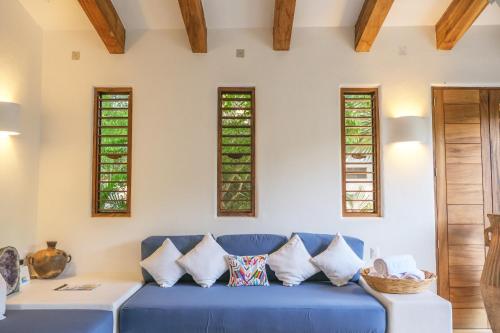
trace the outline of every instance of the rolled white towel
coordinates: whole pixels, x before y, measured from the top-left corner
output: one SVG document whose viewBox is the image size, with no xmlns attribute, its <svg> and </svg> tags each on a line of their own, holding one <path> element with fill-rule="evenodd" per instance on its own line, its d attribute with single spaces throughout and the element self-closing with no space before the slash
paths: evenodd
<svg viewBox="0 0 500 333">
<path fill-rule="evenodd" d="M 397 276 L 406 273 L 412 273 L 418 271 L 415 259 L 410 255 L 400 255 L 396 256 L 392 256 L 383 258 L 376 259 L 374 262 L 374 267 L 377 272 L 382 275 L 388 276 L 393 275 Z"/>
</svg>

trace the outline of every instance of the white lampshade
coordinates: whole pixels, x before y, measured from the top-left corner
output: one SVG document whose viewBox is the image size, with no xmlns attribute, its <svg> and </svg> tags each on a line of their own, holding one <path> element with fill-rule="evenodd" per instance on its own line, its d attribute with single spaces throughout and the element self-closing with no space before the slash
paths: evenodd
<svg viewBox="0 0 500 333">
<path fill-rule="evenodd" d="M 0 102 L 0 134 L 9 135 L 16 135 L 20 134 L 20 105 L 15 103 L 5 102 Z"/>
<path fill-rule="evenodd" d="M 427 128 L 426 119 L 422 117 L 414 116 L 404 116 L 390 119 L 390 125 L 389 142 L 395 143 L 396 142 L 418 142 L 425 143 L 427 140 Z"/>
</svg>

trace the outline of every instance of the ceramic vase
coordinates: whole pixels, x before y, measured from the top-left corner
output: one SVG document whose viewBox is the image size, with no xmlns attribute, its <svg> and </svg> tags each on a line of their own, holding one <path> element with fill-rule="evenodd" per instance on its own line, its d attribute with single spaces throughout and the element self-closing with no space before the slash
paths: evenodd
<svg viewBox="0 0 500 333">
<path fill-rule="evenodd" d="M 38 251 L 29 258 L 29 264 L 35 273 L 37 278 L 44 279 L 48 279 L 55 278 L 61 274 L 64 270 L 66 266 L 71 260 L 71 256 L 65 252 L 56 248 L 57 242 L 53 241 L 48 241 L 46 249 Z"/>
<path fill-rule="evenodd" d="M 485 243 L 487 247 L 489 247 L 481 279 L 481 292 L 493 333 L 500 333 L 500 215 L 488 215 L 491 226 L 485 230 Z"/>
</svg>

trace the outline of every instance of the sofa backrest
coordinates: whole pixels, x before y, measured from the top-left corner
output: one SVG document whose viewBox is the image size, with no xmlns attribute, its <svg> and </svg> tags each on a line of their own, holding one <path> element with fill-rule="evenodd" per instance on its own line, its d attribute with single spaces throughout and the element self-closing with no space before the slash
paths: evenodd
<svg viewBox="0 0 500 333">
<path fill-rule="evenodd" d="M 251 255 L 270 254 L 276 251 L 288 241 L 287 237 L 282 235 L 268 234 L 237 234 L 235 235 L 225 235 L 217 237 L 216 240 L 227 253 L 234 255 Z M 166 238 L 170 238 L 174 244 L 181 253 L 185 254 L 195 247 L 203 238 L 203 235 L 189 235 L 185 236 L 151 236 L 141 242 L 141 258 L 142 260 L 148 257 L 162 245 Z M 314 257 L 326 249 L 333 239 L 334 235 L 328 234 L 298 233 L 293 233 L 299 235 L 309 253 Z M 347 243 L 360 258 L 363 259 L 364 245 L 363 241 L 355 237 L 344 236 Z M 328 278 L 321 272 L 308 279 L 308 281 L 328 281 Z M 142 269 L 143 278 L 146 283 L 155 281 L 149 273 Z M 277 281 L 276 274 L 267 266 L 268 277 L 270 281 Z M 229 273 L 227 272 L 218 280 L 226 283 L 229 279 Z M 179 281 L 193 282 L 192 277 L 186 274 Z M 359 272 L 351 281 L 356 282 L 359 280 Z"/>
<path fill-rule="evenodd" d="M 292 236 L 296 234 L 300 237 L 309 253 L 313 257 L 319 254 L 325 250 L 331 242 L 335 235 L 329 234 L 319 234 L 298 232 L 292 234 Z M 359 258 L 363 259 L 364 253 L 364 242 L 357 238 L 347 236 L 343 236 L 347 243 L 356 254 L 357 254 Z M 328 281 L 328 279 L 324 273 L 319 272 L 306 281 Z M 359 282 L 360 274 L 358 273 L 350 280 L 354 282 Z"/>
<path fill-rule="evenodd" d="M 237 234 L 235 235 L 225 235 L 217 237 L 217 241 L 225 251 L 232 255 L 245 256 L 249 255 L 250 256 L 254 255 L 269 254 L 276 251 L 289 240 L 286 236 L 270 234 Z M 268 281 L 278 281 L 273 271 L 267 265 Z M 229 273 L 227 272 L 218 280 L 225 282 L 229 281 Z"/>
<path fill-rule="evenodd" d="M 148 257 L 162 245 L 166 238 L 169 238 L 176 247 L 182 254 L 186 254 L 192 249 L 203 239 L 204 235 L 189 235 L 185 236 L 153 236 L 149 237 L 142 241 L 141 246 L 141 261 Z M 154 282 L 153 278 L 146 270 L 142 269 L 142 273 L 145 283 Z M 187 281 L 192 282 L 193 280 L 190 275 L 186 274 L 179 281 Z"/>
</svg>

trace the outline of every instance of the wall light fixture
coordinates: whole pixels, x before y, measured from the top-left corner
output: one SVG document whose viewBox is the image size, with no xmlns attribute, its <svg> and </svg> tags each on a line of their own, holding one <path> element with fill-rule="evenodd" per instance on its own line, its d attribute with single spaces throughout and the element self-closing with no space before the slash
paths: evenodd
<svg viewBox="0 0 500 333">
<path fill-rule="evenodd" d="M 7 102 L 0 102 L 0 136 L 20 135 L 20 105 L 15 103 Z"/>
<path fill-rule="evenodd" d="M 389 142 L 393 143 L 400 142 L 414 142 L 425 143 L 427 140 L 427 128 L 426 119 L 422 117 L 414 116 L 403 116 L 405 117 L 391 118 L 390 121 L 390 125 Z"/>
</svg>

